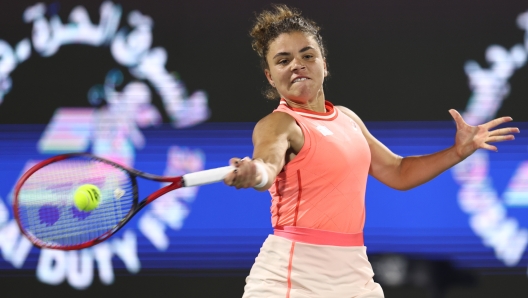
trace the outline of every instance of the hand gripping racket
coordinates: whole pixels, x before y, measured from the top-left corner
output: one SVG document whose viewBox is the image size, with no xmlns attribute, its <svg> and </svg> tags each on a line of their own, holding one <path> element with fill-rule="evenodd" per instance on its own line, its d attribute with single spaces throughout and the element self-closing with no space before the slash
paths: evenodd
<svg viewBox="0 0 528 298">
<path fill-rule="evenodd" d="M 118 231 L 140 210 L 149 203 L 170 191 L 183 187 L 197 186 L 221 181 L 234 168 L 230 166 L 191 173 L 178 177 L 165 177 L 144 173 L 89 154 L 76 153 L 56 156 L 38 163 L 26 172 L 17 182 L 13 206 L 15 218 L 23 234 L 37 247 L 64 250 L 77 250 L 92 246 L 103 241 Z M 92 185 L 98 188 L 100 197 L 98 207 L 89 211 L 82 211 L 74 201 L 75 192 L 84 185 Z M 172 183 L 148 195 L 144 200 L 138 201 L 137 177 L 155 181 Z"/>
</svg>

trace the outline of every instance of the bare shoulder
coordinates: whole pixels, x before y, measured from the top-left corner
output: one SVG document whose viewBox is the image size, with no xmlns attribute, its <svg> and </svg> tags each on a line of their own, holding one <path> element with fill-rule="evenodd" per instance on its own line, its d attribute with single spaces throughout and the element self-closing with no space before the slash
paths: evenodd
<svg viewBox="0 0 528 298">
<path fill-rule="evenodd" d="M 261 119 L 257 124 L 253 132 L 253 142 L 255 146 L 263 144 L 281 144 L 285 145 L 284 150 L 285 151 L 289 148 L 293 149 L 293 153 L 299 152 L 304 143 L 304 136 L 301 129 L 294 118 L 289 114 L 282 112 L 274 112 Z M 285 152 L 280 153 L 284 154 Z"/>
<path fill-rule="evenodd" d="M 282 112 L 273 112 L 263 118 L 256 124 L 255 129 L 255 133 L 260 132 L 273 132 L 274 134 L 278 134 L 287 133 L 293 129 L 297 126 L 296 120 L 290 115 L 286 113 Z"/>
<path fill-rule="evenodd" d="M 334 106 L 338 109 L 353 120 L 359 125 L 366 128 L 363 122 L 357 114 L 351 110 L 343 106 Z"/>
<path fill-rule="evenodd" d="M 355 122 L 358 124 L 363 134 L 366 138 L 369 143 L 370 143 L 373 138 L 363 121 L 362 121 L 358 115 L 351 110 L 345 107 L 341 106 L 336 106 L 339 110 L 349 117 Z"/>
</svg>

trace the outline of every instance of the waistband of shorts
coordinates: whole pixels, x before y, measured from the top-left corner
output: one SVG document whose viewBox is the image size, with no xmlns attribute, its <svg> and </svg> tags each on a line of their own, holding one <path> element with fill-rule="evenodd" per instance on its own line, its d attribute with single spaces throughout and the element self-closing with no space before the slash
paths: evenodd
<svg viewBox="0 0 528 298">
<path fill-rule="evenodd" d="M 311 244 L 341 246 L 364 246 L 364 242 L 363 233 L 342 233 L 322 230 L 290 226 L 284 226 L 282 227 L 275 227 L 274 231 L 274 235 L 288 239 L 295 242 L 301 242 Z"/>
</svg>

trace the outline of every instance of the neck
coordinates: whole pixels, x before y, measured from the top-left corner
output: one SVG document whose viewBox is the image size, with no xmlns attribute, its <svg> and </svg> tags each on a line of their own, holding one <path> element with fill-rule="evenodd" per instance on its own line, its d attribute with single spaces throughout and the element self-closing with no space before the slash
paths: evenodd
<svg viewBox="0 0 528 298">
<path fill-rule="evenodd" d="M 294 108 L 298 108 L 322 113 L 326 112 L 325 103 L 325 98 L 323 90 L 321 88 L 315 97 L 306 101 L 302 100 L 288 99 L 290 98 L 282 97 L 287 101 L 288 105 Z"/>
</svg>

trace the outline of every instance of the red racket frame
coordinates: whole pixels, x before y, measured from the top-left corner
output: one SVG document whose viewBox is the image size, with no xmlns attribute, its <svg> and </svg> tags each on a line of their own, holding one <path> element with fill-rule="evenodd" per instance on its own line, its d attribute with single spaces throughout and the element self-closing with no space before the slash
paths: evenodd
<svg viewBox="0 0 528 298">
<path fill-rule="evenodd" d="M 138 170 L 126 167 L 114 162 L 86 153 L 71 153 L 54 156 L 38 163 L 25 172 L 18 181 L 15 188 L 15 193 L 13 205 L 14 216 L 21 232 L 36 246 L 40 248 L 46 248 L 62 250 L 79 250 L 93 246 L 105 240 L 117 232 L 138 212 L 144 207 L 161 196 L 173 190 L 180 188 L 184 186 L 183 178 L 181 176 L 173 177 L 166 177 L 145 173 Z M 20 217 L 18 205 L 18 196 L 21 188 L 30 176 L 40 169 L 50 164 L 74 157 L 83 157 L 103 162 L 125 171 L 129 174 L 134 192 L 133 204 L 128 214 L 112 229 L 98 237 L 84 243 L 69 246 L 53 245 L 49 245 L 39 239 L 23 228 L 20 222 Z M 150 180 L 160 182 L 169 182 L 172 183 L 152 193 L 139 203 L 136 177 L 141 177 Z"/>
</svg>

